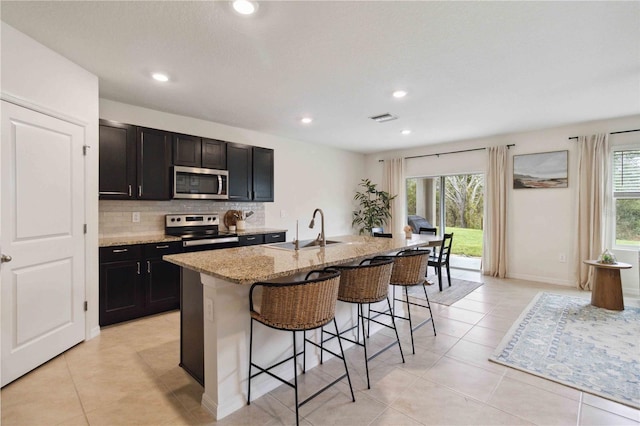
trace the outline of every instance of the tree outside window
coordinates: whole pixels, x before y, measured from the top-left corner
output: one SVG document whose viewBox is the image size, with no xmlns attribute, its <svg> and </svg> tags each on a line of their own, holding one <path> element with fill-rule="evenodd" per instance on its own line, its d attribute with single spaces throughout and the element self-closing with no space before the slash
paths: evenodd
<svg viewBox="0 0 640 426">
<path fill-rule="evenodd" d="M 640 149 L 633 149 L 631 150 L 619 150 L 613 152 L 613 193 L 615 213 L 615 245 L 622 247 L 640 247 Z"/>
</svg>

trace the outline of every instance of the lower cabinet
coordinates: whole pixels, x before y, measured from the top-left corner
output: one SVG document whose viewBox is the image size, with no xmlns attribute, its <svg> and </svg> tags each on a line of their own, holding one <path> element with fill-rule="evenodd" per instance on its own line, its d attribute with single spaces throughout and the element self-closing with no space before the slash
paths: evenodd
<svg viewBox="0 0 640 426">
<path fill-rule="evenodd" d="M 182 242 L 177 242 L 152 244 L 105 247 L 100 248 L 100 265 L 99 302 L 100 306 L 99 321 L 100 327 L 148 315 L 178 308 L 180 301 L 180 267 L 161 260 L 162 255 L 182 252 Z"/>
</svg>

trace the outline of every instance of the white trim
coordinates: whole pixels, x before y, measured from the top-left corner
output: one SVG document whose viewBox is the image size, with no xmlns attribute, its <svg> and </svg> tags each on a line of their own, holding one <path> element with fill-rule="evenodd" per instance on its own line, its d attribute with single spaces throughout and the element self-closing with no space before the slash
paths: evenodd
<svg viewBox="0 0 640 426">
<path fill-rule="evenodd" d="M 7 102 L 50 116 L 54 118 L 62 120 L 85 128 L 89 125 L 89 123 L 81 119 L 53 110 L 23 98 L 2 92 L 0 95 L 0 99 Z"/>
<path fill-rule="evenodd" d="M 575 283 L 567 280 L 562 280 L 548 277 L 544 277 L 524 274 L 517 274 L 507 273 L 507 278 L 517 279 L 520 280 L 531 281 L 540 283 L 551 284 L 570 287 L 574 287 Z"/>
<path fill-rule="evenodd" d="M 89 334 L 86 340 L 89 340 L 94 338 L 100 335 L 101 331 L 99 326 L 98 326 L 90 329 Z"/>
</svg>

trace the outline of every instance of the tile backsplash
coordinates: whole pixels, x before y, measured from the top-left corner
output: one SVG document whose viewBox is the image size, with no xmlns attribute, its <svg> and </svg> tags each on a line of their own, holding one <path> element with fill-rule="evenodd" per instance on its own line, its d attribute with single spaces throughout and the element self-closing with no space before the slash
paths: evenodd
<svg viewBox="0 0 640 426">
<path fill-rule="evenodd" d="M 99 237 L 105 237 L 135 235 L 160 234 L 164 233 L 165 214 L 178 213 L 217 213 L 220 217 L 220 229 L 225 229 L 223 222 L 224 214 L 229 210 L 254 211 L 253 215 L 247 218 L 247 228 L 265 227 L 265 209 L 263 203 L 247 203 L 193 200 L 148 201 L 127 200 L 99 200 Z M 132 212 L 140 212 L 140 222 L 132 222 Z"/>
</svg>

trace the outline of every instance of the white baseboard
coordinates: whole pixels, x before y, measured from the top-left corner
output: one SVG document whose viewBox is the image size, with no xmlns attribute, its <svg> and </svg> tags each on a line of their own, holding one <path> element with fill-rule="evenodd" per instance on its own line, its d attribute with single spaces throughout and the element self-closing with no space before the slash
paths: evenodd
<svg viewBox="0 0 640 426">
<path fill-rule="evenodd" d="M 568 280 L 562 280 L 548 277 L 544 277 L 524 274 L 516 274 L 508 273 L 506 278 L 519 279 L 519 280 L 532 281 L 542 283 L 558 285 L 562 286 L 573 287 L 574 283 Z"/>
<path fill-rule="evenodd" d="M 91 328 L 88 335 L 86 338 L 86 340 L 90 340 L 100 335 L 100 327 L 98 326 Z"/>
</svg>

